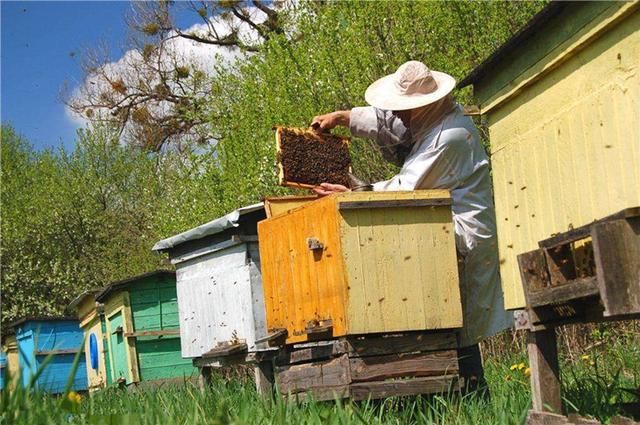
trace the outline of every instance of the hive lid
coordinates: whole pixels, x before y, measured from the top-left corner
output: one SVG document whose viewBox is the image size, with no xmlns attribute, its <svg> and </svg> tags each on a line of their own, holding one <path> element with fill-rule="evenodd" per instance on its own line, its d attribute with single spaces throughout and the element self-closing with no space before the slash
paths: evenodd
<svg viewBox="0 0 640 425">
<path fill-rule="evenodd" d="M 219 233 L 230 228 L 239 226 L 239 219 L 242 215 L 256 211 L 264 208 L 264 203 L 255 204 L 240 208 L 226 215 L 194 228 L 166 239 L 161 240 L 154 245 L 152 251 L 165 251 L 192 240 L 200 239 L 204 237 Z"/>
<path fill-rule="evenodd" d="M 76 321 L 77 323 L 77 318 L 69 316 L 46 316 L 30 316 L 24 317 L 13 322 L 6 326 L 9 329 L 13 329 L 27 322 L 36 321 Z"/>
<path fill-rule="evenodd" d="M 143 279 L 155 276 L 175 277 L 175 271 L 165 270 L 160 269 L 138 275 L 114 282 L 104 287 L 95 297 L 96 301 L 102 302 L 109 294 L 116 290 L 126 286 L 133 283 L 143 280 Z"/>
</svg>

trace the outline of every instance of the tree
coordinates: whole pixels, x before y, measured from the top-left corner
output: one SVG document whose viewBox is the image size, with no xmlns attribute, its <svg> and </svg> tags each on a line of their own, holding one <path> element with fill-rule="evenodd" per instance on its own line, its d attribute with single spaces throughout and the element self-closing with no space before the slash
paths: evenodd
<svg viewBox="0 0 640 425">
<path fill-rule="evenodd" d="M 413 59 L 422 60 L 434 69 L 445 71 L 460 79 L 514 33 L 543 6 L 544 2 L 469 2 L 453 5 L 449 2 L 380 2 L 353 1 L 349 2 L 330 2 L 319 9 L 309 2 L 297 12 L 295 24 L 297 35 L 295 43 L 285 36 L 275 36 L 266 42 L 261 52 L 231 67 L 220 65 L 215 80 L 220 94 L 205 109 L 213 113 L 211 121 L 220 137 L 217 149 L 221 167 L 223 197 L 227 210 L 285 190 L 277 187 L 272 125 L 281 125 L 307 127 L 314 115 L 338 109 L 345 109 L 366 104 L 363 95 L 368 85 L 375 80 L 394 71 L 403 62 Z M 377 149 L 370 141 L 354 139 L 351 145 L 354 173 L 365 180 L 377 181 L 388 177 L 396 170 L 381 158 Z M 455 93 L 463 104 L 470 100 L 469 91 Z"/>
<path fill-rule="evenodd" d="M 125 56 L 116 63 L 110 63 L 108 54 L 103 48 L 84 52 L 82 64 L 85 82 L 76 90 L 64 89 L 63 100 L 72 111 L 90 121 L 114 124 L 125 141 L 151 151 L 159 151 L 169 144 L 179 149 L 194 142 L 201 145 L 217 138 L 209 123 L 202 119 L 205 100 L 211 93 L 208 76 L 212 62 L 257 51 L 265 40 L 269 40 L 272 35 L 282 35 L 285 30 L 279 2 L 252 1 L 183 2 L 133 2 L 133 14 L 126 19 L 132 34 Z M 189 12 L 202 22 L 184 31 L 176 23 L 176 15 Z M 209 120 L 214 118 L 207 114 Z"/>
</svg>

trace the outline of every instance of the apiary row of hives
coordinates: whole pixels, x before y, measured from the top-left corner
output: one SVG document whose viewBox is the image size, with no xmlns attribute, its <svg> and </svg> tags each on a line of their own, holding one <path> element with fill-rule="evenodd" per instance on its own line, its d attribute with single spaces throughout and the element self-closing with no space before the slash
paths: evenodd
<svg viewBox="0 0 640 425">
<path fill-rule="evenodd" d="M 450 198 L 446 190 L 407 192 L 348 192 L 325 197 L 289 197 L 268 199 L 263 203 L 243 208 L 191 230 L 159 242 L 153 249 L 167 252 L 176 268 L 179 317 L 183 356 L 200 366 L 224 365 L 229 358 L 246 360 L 253 354 L 273 350 L 269 345 L 282 346 L 321 340 L 328 341 L 343 337 L 422 331 L 452 330 L 463 326 Z"/>
</svg>

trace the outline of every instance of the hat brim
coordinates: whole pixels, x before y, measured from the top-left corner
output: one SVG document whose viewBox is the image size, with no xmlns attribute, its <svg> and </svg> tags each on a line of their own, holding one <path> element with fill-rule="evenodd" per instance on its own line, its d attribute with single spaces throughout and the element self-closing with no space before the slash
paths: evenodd
<svg viewBox="0 0 640 425">
<path fill-rule="evenodd" d="M 430 71 L 436 82 L 437 89 L 429 94 L 417 94 L 409 95 L 400 93 L 394 82 L 394 74 L 388 75 L 377 80 L 368 87 L 365 93 L 365 99 L 369 105 L 385 110 L 397 111 L 413 109 L 431 104 L 440 100 L 450 93 L 455 87 L 456 83 L 455 79 L 451 76 L 445 73 L 437 71 Z"/>
</svg>

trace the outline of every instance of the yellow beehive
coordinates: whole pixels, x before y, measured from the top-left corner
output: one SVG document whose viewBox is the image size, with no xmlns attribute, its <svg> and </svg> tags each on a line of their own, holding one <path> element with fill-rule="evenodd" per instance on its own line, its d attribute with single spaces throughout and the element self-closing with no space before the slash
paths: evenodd
<svg viewBox="0 0 640 425">
<path fill-rule="evenodd" d="M 260 222 L 258 230 L 267 322 L 268 330 L 287 329 L 287 343 L 305 341 L 330 326 L 329 337 L 373 333 L 462 327 L 462 316 L 450 196 L 446 190 L 408 192 L 352 192 L 330 195 Z"/>
<path fill-rule="evenodd" d="M 628 207 L 640 206 L 640 2 L 552 2 L 529 26 L 472 73 L 460 85 L 473 84 L 476 98 L 489 127 L 501 268 L 506 309 L 523 308 L 525 303 L 516 255 L 538 248 L 539 241 L 561 232 L 584 225 Z"/>
<path fill-rule="evenodd" d="M 102 327 L 103 323 L 96 307 L 95 295 L 97 294 L 97 290 L 90 290 L 83 293 L 73 300 L 70 306 L 75 312 L 78 318 L 80 327 L 83 329 L 85 336 L 85 352 L 88 386 L 90 392 L 107 387 L 107 374 L 105 360 L 105 338 Z M 98 369 L 93 369 L 91 359 L 90 340 L 92 333 L 96 339 L 99 354 L 98 359 Z"/>
</svg>

